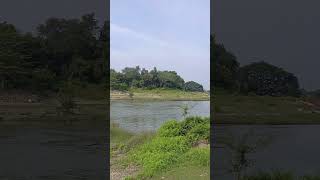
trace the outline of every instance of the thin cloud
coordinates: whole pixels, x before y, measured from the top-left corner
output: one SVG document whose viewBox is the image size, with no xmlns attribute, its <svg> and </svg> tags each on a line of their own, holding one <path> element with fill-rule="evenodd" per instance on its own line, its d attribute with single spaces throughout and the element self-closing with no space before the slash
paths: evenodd
<svg viewBox="0 0 320 180">
<path fill-rule="evenodd" d="M 150 35 L 144 33 L 138 32 L 134 30 L 127 27 L 122 26 L 112 23 L 110 23 L 110 26 L 111 34 L 116 33 L 122 33 L 120 34 L 130 36 L 132 37 L 143 40 L 144 41 L 155 43 L 161 46 L 169 46 L 169 43 L 165 41 L 161 40 L 158 39 Z M 112 34 L 111 37 L 112 39 Z"/>
</svg>

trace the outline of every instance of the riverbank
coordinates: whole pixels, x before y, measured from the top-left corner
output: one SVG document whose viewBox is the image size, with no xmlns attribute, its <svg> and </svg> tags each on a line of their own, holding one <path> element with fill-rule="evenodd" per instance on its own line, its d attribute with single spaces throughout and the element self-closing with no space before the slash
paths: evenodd
<svg viewBox="0 0 320 180">
<path fill-rule="evenodd" d="M 320 124 L 320 106 L 316 103 L 320 101 L 314 99 L 308 98 L 282 97 L 258 96 L 250 95 L 246 96 L 242 95 L 235 95 L 224 93 L 218 91 L 213 98 L 214 106 L 214 118 L 216 124 L 272 124 L 276 125 L 289 124 Z"/>
<path fill-rule="evenodd" d="M 191 92 L 179 90 L 169 89 L 153 89 L 149 90 L 143 89 L 132 89 L 126 92 L 116 91 L 111 91 L 110 94 L 111 100 L 155 100 L 180 101 L 178 100 L 185 101 L 208 101 L 210 100 L 210 96 L 208 93 L 204 92 Z"/>
<path fill-rule="evenodd" d="M 210 146 L 209 142 L 210 128 L 210 123 L 209 118 L 199 118 L 188 118 L 182 122 L 178 122 L 174 120 L 168 121 L 159 128 L 157 132 L 152 133 L 148 132 L 136 134 L 130 133 L 112 124 L 110 137 L 111 139 L 110 155 L 111 159 L 111 180 L 118 180 L 126 178 L 131 179 L 209 179 L 210 173 Z"/>
<path fill-rule="evenodd" d="M 2 150 L 0 166 L 0 173 L 2 178 L 7 179 L 27 179 L 31 177 L 36 180 L 46 177 L 60 179 L 81 179 L 85 178 L 94 179 L 106 179 L 104 158 L 106 145 L 105 138 L 106 113 L 106 100 L 97 100 L 93 98 L 83 98 L 78 95 L 75 99 L 77 107 L 74 114 L 61 114 L 59 110 L 60 105 L 57 101 L 55 94 L 48 96 L 39 96 L 35 93 L 30 93 L 23 91 L 13 91 L 9 92 L 7 91 L 0 95 L 2 98 L 0 102 L 0 146 Z M 48 166 L 43 166 L 44 161 L 48 163 Z M 16 159 L 22 162 L 14 161 Z"/>
</svg>

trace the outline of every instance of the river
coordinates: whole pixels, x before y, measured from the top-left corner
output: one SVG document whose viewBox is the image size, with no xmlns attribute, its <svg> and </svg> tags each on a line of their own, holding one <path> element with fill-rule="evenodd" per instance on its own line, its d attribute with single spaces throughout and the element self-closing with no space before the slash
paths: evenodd
<svg viewBox="0 0 320 180">
<path fill-rule="evenodd" d="M 256 173 L 262 171 L 266 172 L 275 170 L 279 170 L 292 173 L 299 176 L 308 174 L 315 175 L 320 175 L 320 157 L 318 154 L 320 151 L 320 125 L 246 125 L 233 125 L 231 126 L 218 126 L 214 127 L 215 133 L 215 138 L 218 139 L 224 136 L 232 134 L 233 137 L 237 137 L 239 139 L 249 132 L 251 132 L 246 142 L 251 145 L 258 141 L 267 139 L 268 143 L 266 143 L 257 148 L 256 152 L 248 154 L 248 158 L 253 162 L 252 166 L 248 168 L 247 173 Z M 220 144 L 215 144 L 215 147 L 213 151 L 214 167 L 214 177 L 220 180 L 228 180 L 233 178 L 225 171 L 230 169 L 230 152 Z"/>
<path fill-rule="evenodd" d="M 163 123 L 169 119 L 173 119 L 182 120 L 182 112 L 181 107 L 186 105 L 190 107 L 189 116 L 203 116 L 210 117 L 210 101 L 133 101 L 122 101 L 111 101 L 111 110 L 110 114 L 111 118 L 111 122 L 117 123 L 120 127 L 132 132 L 153 131 L 159 128 Z"/>
</svg>

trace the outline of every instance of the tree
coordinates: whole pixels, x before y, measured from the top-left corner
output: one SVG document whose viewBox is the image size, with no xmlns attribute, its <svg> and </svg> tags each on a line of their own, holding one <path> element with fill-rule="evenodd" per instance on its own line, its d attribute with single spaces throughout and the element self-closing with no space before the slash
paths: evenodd
<svg viewBox="0 0 320 180">
<path fill-rule="evenodd" d="M 149 71 L 144 68 L 141 69 L 138 65 L 135 67 L 128 67 L 124 68 L 121 72 L 116 72 L 115 70 L 111 69 L 110 77 L 111 89 L 116 90 L 122 90 L 127 89 L 132 87 L 139 88 L 165 88 L 185 90 L 184 88 L 185 86 L 184 79 L 180 76 L 174 71 L 159 71 L 155 68 L 149 72 Z M 202 86 L 195 82 L 198 91 L 203 90 Z"/>
<path fill-rule="evenodd" d="M 103 26 L 100 28 L 94 14 L 93 13 L 85 15 L 78 19 L 48 18 L 45 23 L 38 26 L 36 34 L 28 33 L 22 33 L 15 28 L 15 26 L 6 22 L 0 22 L 0 89 L 18 89 L 43 91 L 47 90 L 54 91 L 58 89 L 57 85 L 62 83 L 67 79 L 72 81 L 74 80 L 86 83 L 105 83 L 105 78 L 108 71 L 106 70 L 109 53 L 108 43 L 109 37 L 109 30 L 108 21 L 104 22 Z"/>
<path fill-rule="evenodd" d="M 34 38 L 29 35 L 25 35 L 19 34 L 14 26 L 5 22 L 0 23 L 0 75 L 1 87 L 2 89 L 15 88 L 22 88 L 20 87 L 28 88 L 27 86 L 31 78 L 31 74 L 34 69 L 35 65 L 34 59 L 32 59 L 33 53 Z"/>
<path fill-rule="evenodd" d="M 190 82 L 186 82 L 184 86 L 185 91 L 191 91 L 200 92 L 204 92 L 204 90 L 202 85 L 193 81 L 188 81 Z"/>
<path fill-rule="evenodd" d="M 161 87 L 168 88 L 183 89 L 184 85 L 184 80 L 174 71 L 161 71 L 158 73 L 159 85 Z"/>
<path fill-rule="evenodd" d="M 244 93 L 252 92 L 258 95 L 282 96 L 300 96 L 298 80 L 293 74 L 286 71 L 281 68 L 271 65 L 265 62 L 257 62 L 241 67 L 239 71 L 239 76 L 240 91 Z"/>
<path fill-rule="evenodd" d="M 211 56 L 211 63 L 213 63 L 213 83 L 215 87 L 221 87 L 225 89 L 234 90 L 236 87 L 236 78 L 237 72 L 239 68 L 239 64 L 236 59 L 236 58 L 232 53 L 228 52 L 222 44 L 217 44 L 213 35 L 211 35 L 210 38 L 210 50 L 212 55 Z"/>
</svg>

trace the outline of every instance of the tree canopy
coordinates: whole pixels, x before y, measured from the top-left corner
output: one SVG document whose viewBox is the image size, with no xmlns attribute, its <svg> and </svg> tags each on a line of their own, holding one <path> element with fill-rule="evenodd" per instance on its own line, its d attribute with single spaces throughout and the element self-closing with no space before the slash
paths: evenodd
<svg viewBox="0 0 320 180">
<path fill-rule="evenodd" d="M 155 88 L 163 88 L 176 89 L 194 91 L 203 91 L 203 87 L 199 84 L 194 82 L 190 84 L 191 83 L 185 83 L 184 79 L 180 76 L 174 71 L 159 71 L 156 67 L 150 71 L 143 68 L 142 69 L 138 66 L 135 67 L 126 67 L 120 72 L 114 71 L 116 70 L 111 69 L 110 80 L 110 86 L 112 90 L 127 90 L 132 87 L 139 88 L 146 88 L 150 89 Z M 187 89 L 184 88 L 187 87 Z"/>
<path fill-rule="evenodd" d="M 236 59 L 236 58 L 233 54 L 226 50 L 224 46 L 221 44 L 216 43 L 214 35 L 210 37 L 211 47 L 211 63 L 213 63 L 213 67 L 212 71 L 213 75 L 213 83 L 215 87 L 221 87 L 227 89 L 231 89 L 235 88 L 236 82 L 236 76 L 239 68 L 239 64 Z"/>
<path fill-rule="evenodd" d="M 225 47 L 221 44 L 216 43 L 214 35 L 210 36 L 211 44 L 211 61 L 213 65 L 212 73 L 214 74 L 213 79 L 213 83 L 215 88 L 222 88 L 228 90 L 237 92 L 247 94 L 251 92 L 259 95 L 282 96 L 298 96 L 301 94 L 297 77 L 281 68 L 272 65 L 265 62 L 257 62 L 241 67 L 235 56 L 231 52 L 227 51 Z"/>
<path fill-rule="evenodd" d="M 0 22 L 0 88 L 5 90 L 14 88 L 15 89 L 48 90 L 56 90 L 58 85 L 67 79 L 72 80 L 79 81 L 83 83 L 105 83 L 107 58 L 109 53 L 108 43 L 109 39 L 108 33 L 109 27 L 109 23 L 105 21 L 102 27 L 99 26 L 94 14 L 87 14 L 78 19 L 50 18 L 37 27 L 37 32 L 33 34 L 29 33 L 23 33 L 18 31 L 15 26 L 6 22 Z"/>
<path fill-rule="evenodd" d="M 287 72 L 281 68 L 276 67 L 265 62 L 257 62 L 246 66 L 240 67 L 239 73 L 240 91 L 245 93 L 250 92 L 254 92 L 258 95 L 284 96 L 296 96 L 300 95 L 298 81 L 296 77 L 291 73 Z"/>
<path fill-rule="evenodd" d="M 200 84 L 193 81 L 188 81 L 190 82 L 186 82 L 185 85 L 185 90 L 188 91 L 192 91 L 203 92 L 204 90 L 203 86 Z"/>
</svg>

